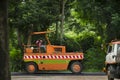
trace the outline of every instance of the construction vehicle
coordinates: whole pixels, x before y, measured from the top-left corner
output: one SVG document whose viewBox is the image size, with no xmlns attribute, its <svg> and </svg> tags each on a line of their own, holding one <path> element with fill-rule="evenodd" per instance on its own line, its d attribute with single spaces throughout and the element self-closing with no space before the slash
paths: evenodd
<svg viewBox="0 0 120 80">
<path fill-rule="evenodd" d="M 105 68 L 108 78 L 108 80 L 114 80 L 114 78 L 120 78 L 120 41 L 113 41 L 110 43 L 109 44 L 107 52 L 105 64 Z"/>
<path fill-rule="evenodd" d="M 48 71 L 53 70 L 51 71 L 56 70 L 68 70 L 73 71 L 71 72 L 78 74 L 76 73 L 81 73 L 82 69 L 82 62 L 84 58 L 84 56 L 82 52 L 67 52 L 66 54 L 66 47 L 64 46 L 51 45 L 50 41 L 49 40 L 47 35 L 51 32 L 49 31 L 45 31 L 43 32 L 32 32 L 30 35 L 28 40 L 29 44 L 25 45 L 24 46 L 24 54 L 23 58 L 25 65 L 25 70 L 29 73 L 35 73 L 39 71 Z M 47 43 L 45 44 L 41 43 L 39 46 L 31 43 L 30 40 L 33 37 L 31 36 L 35 36 L 37 35 L 45 35 L 45 38 Z M 37 38 L 39 39 L 38 36 Z"/>
</svg>

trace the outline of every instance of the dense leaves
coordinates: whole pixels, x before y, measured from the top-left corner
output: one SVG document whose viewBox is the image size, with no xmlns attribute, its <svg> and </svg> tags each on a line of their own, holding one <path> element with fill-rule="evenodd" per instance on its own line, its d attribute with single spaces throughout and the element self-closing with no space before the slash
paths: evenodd
<svg viewBox="0 0 120 80">
<path fill-rule="evenodd" d="M 87 19 L 87 22 L 90 22 L 94 24 L 98 24 L 94 26 L 98 29 L 96 29 L 100 35 L 105 37 L 107 41 L 107 42 L 111 41 L 111 40 L 116 38 L 119 39 L 120 37 L 117 35 L 120 34 L 119 31 L 115 31 L 120 28 L 119 27 L 120 23 L 119 25 L 120 19 L 119 21 L 120 17 L 120 4 L 119 6 L 120 1 L 118 0 L 112 1 L 114 0 L 100 0 L 102 1 L 96 0 L 80 0 L 82 1 L 76 0 L 75 2 L 76 6 L 75 4 L 75 9 L 78 14 L 81 14 L 77 16 L 81 17 L 80 18 L 86 21 Z M 102 32 L 102 30 L 103 32 L 105 27 L 105 34 L 101 34 Z M 103 28 L 103 25 L 107 25 L 105 26 Z M 104 36 L 105 35 L 107 36 Z"/>
</svg>

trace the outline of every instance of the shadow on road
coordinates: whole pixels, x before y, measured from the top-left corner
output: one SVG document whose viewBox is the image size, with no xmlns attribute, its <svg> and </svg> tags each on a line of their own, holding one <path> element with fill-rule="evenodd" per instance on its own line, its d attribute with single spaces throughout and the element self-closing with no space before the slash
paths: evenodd
<svg viewBox="0 0 120 80">
<path fill-rule="evenodd" d="M 80 74 L 74 74 L 70 72 L 56 72 L 52 71 L 54 72 L 40 72 L 33 74 L 29 74 L 25 72 L 13 72 L 12 71 L 11 76 L 72 76 L 70 75 L 75 76 L 103 76 L 107 75 L 103 72 L 83 72 Z"/>
</svg>

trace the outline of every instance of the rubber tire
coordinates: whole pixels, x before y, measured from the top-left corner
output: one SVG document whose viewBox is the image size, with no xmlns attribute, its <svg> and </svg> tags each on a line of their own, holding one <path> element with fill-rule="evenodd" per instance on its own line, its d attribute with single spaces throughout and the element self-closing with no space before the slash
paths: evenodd
<svg viewBox="0 0 120 80">
<path fill-rule="evenodd" d="M 82 70 L 82 64 L 80 62 L 76 61 L 74 62 L 72 62 L 70 66 L 70 69 L 72 73 L 76 74 L 80 74 Z M 80 68 L 80 70 L 76 72 L 74 69 L 75 65 L 78 65 Z"/>
<path fill-rule="evenodd" d="M 38 70 L 37 65 L 33 62 L 28 62 L 30 63 L 26 63 L 25 68 L 26 72 L 32 74 L 37 72 Z M 34 67 L 34 71 L 30 71 L 29 68 L 30 64 L 31 65 Z"/>
<path fill-rule="evenodd" d="M 110 78 L 108 75 L 108 80 L 114 80 L 114 78 Z"/>
<path fill-rule="evenodd" d="M 111 77 L 110 68 L 112 66 L 109 66 L 107 71 L 108 79 L 109 80 L 113 80 L 115 79 Z"/>
</svg>

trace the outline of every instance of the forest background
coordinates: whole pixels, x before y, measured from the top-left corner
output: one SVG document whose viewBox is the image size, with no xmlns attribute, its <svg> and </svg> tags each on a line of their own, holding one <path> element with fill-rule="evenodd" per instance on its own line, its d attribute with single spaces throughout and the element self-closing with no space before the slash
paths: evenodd
<svg viewBox="0 0 120 80">
<path fill-rule="evenodd" d="M 22 71 L 23 69 L 23 63 L 22 54 L 23 56 L 22 45 L 23 43 L 26 44 L 28 39 L 28 37 L 30 30 L 35 31 L 45 31 L 50 30 L 55 32 L 49 34 L 49 37 L 52 44 L 57 45 L 62 45 L 66 46 L 67 52 L 74 52 L 83 50 L 82 51 L 84 52 L 85 58 L 83 62 L 84 66 L 84 71 L 93 71 L 91 72 L 101 71 L 104 66 L 105 57 L 107 43 L 108 44 L 111 40 L 118 39 L 119 41 L 120 37 L 120 0 L 9 0 L 8 15 L 8 20 L 10 29 L 9 30 L 9 38 L 10 62 L 10 68 L 12 72 L 15 71 Z"/>
</svg>

